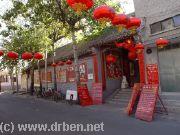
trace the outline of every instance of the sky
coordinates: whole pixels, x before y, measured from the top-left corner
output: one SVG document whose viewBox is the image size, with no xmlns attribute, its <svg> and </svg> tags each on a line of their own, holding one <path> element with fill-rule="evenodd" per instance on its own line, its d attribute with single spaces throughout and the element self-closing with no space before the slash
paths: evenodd
<svg viewBox="0 0 180 135">
<path fill-rule="evenodd" d="M 118 2 L 116 3 L 120 2 L 122 7 L 124 10 L 124 11 L 126 14 L 134 12 L 134 7 L 133 0 L 111 0 L 116 2 Z M 12 5 L 11 0 L 0 0 L 0 15 L 4 15 L 2 14 L 7 10 L 12 7 Z M 5 29 L 5 25 L 1 23 L 2 26 L 0 30 Z M 2 41 L 2 38 L 0 35 L 0 45 Z M 23 0 L 21 1 L 25 1 L 27 0 Z"/>
</svg>

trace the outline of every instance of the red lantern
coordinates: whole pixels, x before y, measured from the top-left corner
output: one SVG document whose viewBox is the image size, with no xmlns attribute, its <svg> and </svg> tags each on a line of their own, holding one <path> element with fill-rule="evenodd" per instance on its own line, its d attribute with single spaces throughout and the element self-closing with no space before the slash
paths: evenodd
<svg viewBox="0 0 180 135">
<path fill-rule="evenodd" d="M 15 51 L 11 51 L 7 53 L 7 57 L 11 59 L 17 59 L 18 57 L 18 53 L 14 52 Z"/>
<path fill-rule="evenodd" d="M 63 61 L 59 61 L 58 64 L 59 66 L 63 66 L 65 63 Z"/>
<path fill-rule="evenodd" d="M 92 8 L 92 7 L 94 4 L 93 0 L 66 0 L 67 4 L 74 10 L 78 13 L 76 14 L 81 14 L 83 10 L 84 11 L 85 11 L 91 8 Z"/>
<path fill-rule="evenodd" d="M 119 32 L 122 32 L 123 29 L 125 29 L 128 22 L 128 17 L 124 14 L 119 14 L 115 15 L 115 16 L 112 21 L 112 24 L 117 27 Z"/>
<path fill-rule="evenodd" d="M 139 54 L 143 52 L 144 48 L 144 45 L 141 43 L 137 43 L 139 44 L 136 44 L 135 48 L 137 53 Z"/>
<path fill-rule="evenodd" d="M 101 23 L 102 26 L 105 26 L 107 22 L 111 22 L 115 15 L 115 13 L 114 9 L 106 5 L 103 5 L 98 7 L 94 10 L 93 15 L 94 19 Z"/>
<path fill-rule="evenodd" d="M 71 65 L 72 63 L 72 61 L 71 60 L 67 60 L 66 63 L 67 65 Z"/>
<path fill-rule="evenodd" d="M 34 58 L 38 60 L 39 60 L 43 59 L 43 55 L 40 53 L 38 52 L 34 54 Z"/>
<path fill-rule="evenodd" d="M 128 58 L 131 60 L 135 60 L 137 57 L 137 55 L 135 51 L 130 51 L 128 54 Z"/>
<path fill-rule="evenodd" d="M 117 59 L 114 55 L 110 54 L 106 56 L 106 62 L 109 63 L 114 63 L 118 60 Z"/>
<path fill-rule="evenodd" d="M 33 57 L 32 53 L 26 52 L 22 54 L 22 59 L 27 60 L 29 60 L 33 58 Z"/>
<path fill-rule="evenodd" d="M 134 17 L 130 17 L 128 23 L 127 22 L 127 27 L 126 28 L 132 32 L 132 34 L 136 33 L 136 30 L 139 26 L 140 28 L 141 23 L 141 19 Z"/>
<path fill-rule="evenodd" d="M 123 47 L 128 50 L 128 49 L 133 47 L 133 41 L 131 39 L 127 39 L 126 38 L 125 43 Z"/>
<path fill-rule="evenodd" d="M 115 42 L 116 47 L 120 48 L 124 47 L 125 43 L 123 42 L 117 43 L 119 42 Z"/>
<path fill-rule="evenodd" d="M 156 40 L 156 45 L 159 47 L 157 48 L 162 48 L 168 45 L 169 41 L 166 39 L 160 38 Z"/>
<path fill-rule="evenodd" d="M 52 67 L 56 67 L 58 65 L 56 63 L 52 63 L 51 65 Z"/>
<path fill-rule="evenodd" d="M 1 49 L 0 52 L 0 57 L 4 55 L 4 53 Z"/>
</svg>

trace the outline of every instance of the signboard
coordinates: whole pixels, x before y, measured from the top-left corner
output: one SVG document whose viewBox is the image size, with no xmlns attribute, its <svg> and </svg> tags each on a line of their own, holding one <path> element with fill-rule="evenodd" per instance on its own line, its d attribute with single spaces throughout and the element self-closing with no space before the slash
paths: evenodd
<svg viewBox="0 0 180 135">
<path fill-rule="evenodd" d="M 94 106 L 95 105 L 100 104 L 102 104 L 102 99 L 103 95 L 102 90 L 102 83 L 93 83 L 92 86 L 92 90 L 90 92 L 91 97 L 93 101 Z"/>
<path fill-rule="evenodd" d="M 59 72 L 58 80 L 62 83 L 66 83 L 67 82 L 66 77 L 67 77 L 66 73 L 66 69 L 62 70 L 64 69 L 60 69 Z"/>
<path fill-rule="evenodd" d="M 142 92 L 141 93 L 139 102 L 137 107 L 136 114 L 135 113 L 136 118 L 147 121 L 152 121 L 155 108 L 157 98 L 158 94 L 158 85 L 145 85 L 143 88 Z"/>
<path fill-rule="evenodd" d="M 74 66 L 70 66 L 68 67 L 67 68 L 67 81 L 70 82 L 75 82 L 75 71 Z"/>
<path fill-rule="evenodd" d="M 126 110 L 128 115 L 131 115 L 133 113 L 133 109 L 138 97 L 140 94 L 140 85 L 141 84 L 138 83 L 134 84 L 134 85 L 131 96 L 127 109 L 128 110 Z"/>
<path fill-rule="evenodd" d="M 66 95 L 66 100 L 68 100 L 72 99 L 74 101 L 78 100 L 77 99 L 77 91 L 69 90 L 67 90 Z"/>
<path fill-rule="evenodd" d="M 88 106 L 93 104 L 93 102 L 89 94 L 88 90 L 87 85 L 81 85 L 79 86 L 78 87 L 78 94 L 81 107 L 82 106 Z"/>
<path fill-rule="evenodd" d="M 79 69 L 80 79 L 81 82 L 87 82 L 87 65 L 84 63 L 83 63 L 79 65 Z"/>
<path fill-rule="evenodd" d="M 147 78 L 148 84 L 159 84 L 159 80 L 158 65 L 156 64 L 149 64 L 146 66 L 147 74 Z"/>
<path fill-rule="evenodd" d="M 93 80 L 94 77 L 92 73 L 88 74 L 88 80 Z"/>
</svg>

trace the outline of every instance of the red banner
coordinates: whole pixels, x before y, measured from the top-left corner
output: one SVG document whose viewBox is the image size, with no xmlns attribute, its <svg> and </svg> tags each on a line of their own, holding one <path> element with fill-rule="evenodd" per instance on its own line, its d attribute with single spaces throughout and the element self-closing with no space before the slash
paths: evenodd
<svg viewBox="0 0 180 135">
<path fill-rule="evenodd" d="M 159 80 L 158 65 L 156 64 L 149 64 L 146 66 L 147 74 L 147 80 L 148 84 L 159 84 Z"/>
<path fill-rule="evenodd" d="M 145 70 L 144 57 L 144 53 L 139 53 L 141 54 L 138 54 L 139 65 L 140 79 L 140 83 L 144 84 L 145 82 Z"/>
</svg>

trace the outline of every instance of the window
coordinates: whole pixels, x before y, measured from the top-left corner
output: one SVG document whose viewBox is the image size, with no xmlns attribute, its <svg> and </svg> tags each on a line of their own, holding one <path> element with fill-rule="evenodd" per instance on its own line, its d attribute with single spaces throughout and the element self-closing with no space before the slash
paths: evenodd
<svg viewBox="0 0 180 135">
<path fill-rule="evenodd" d="M 162 22 L 158 22 L 150 25 L 151 30 L 151 34 L 157 33 L 158 32 L 162 30 L 161 23 Z"/>
<path fill-rule="evenodd" d="M 173 22 L 172 18 L 168 18 L 170 19 L 163 20 L 161 23 L 162 27 L 162 30 L 167 30 L 173 28 Z"/>
<path fill-rule="evenodd" d="M 180 15 L 177 15 L 173 17 L 174 25 L 175 27 L 180 26 Z"/>
<path fill-rule="evenodd" d="M 163 20 L 159 22 L 154 23 L 150 25 L 151 33 L 152 34 L 162 31 L 172 29 L 174 26 L 173 22 L 173 18 L 170 18 Z M 179 22 L 180 24 L 180 19 Z"/>
</svg>

